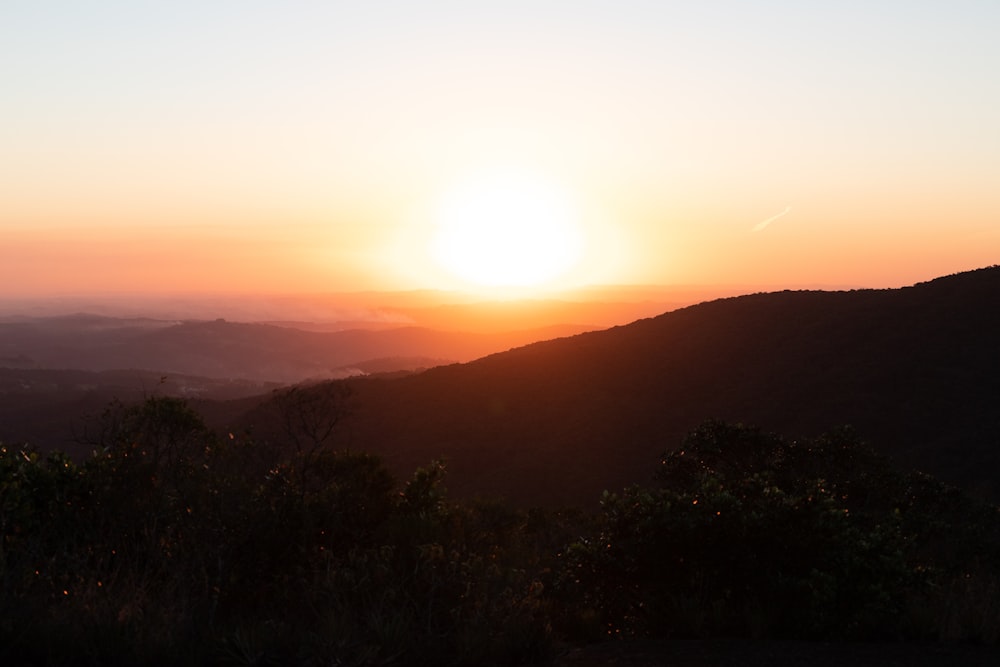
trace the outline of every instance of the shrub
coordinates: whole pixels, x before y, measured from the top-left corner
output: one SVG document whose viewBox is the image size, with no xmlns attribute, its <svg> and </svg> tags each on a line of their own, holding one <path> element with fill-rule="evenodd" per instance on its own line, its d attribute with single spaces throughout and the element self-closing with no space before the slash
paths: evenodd
<svg viewBox="0 0 1000 667">
<path fill-rule="evenodd" d="M 725 636 L 849 639 L 927 635 L 928 624 L 910 623 L 904 613 L 938 584 L 934 577 L 955 567 L 956 558 L 935 558 L 933 551 L 959 535 L 967 536 L 961 558 L 989 546 L 982 538 L 983 526 L 996 525 L 996 512 L 974 515 L 971 501 L 962 497 L 963 516 L 943 510 L 958 502 L 946 488 L 937 484 L 914 489 L 914 477 L 899 474 L 847 429 L 811 440 L 791 441 L 744 426 L 708 421 L 686 438 L 679 449 L 664 456 L 654 488 L 633 487 L 602 497 L 599 531 L 570 545 L 564 553 L 559 590 L 582 611 L 565 622 L 577 632 L 615 636 L 659 636 L 688 637 Z M 938 525 L 937 536 L 927 543 L 928 528 Z"/>
</svg>

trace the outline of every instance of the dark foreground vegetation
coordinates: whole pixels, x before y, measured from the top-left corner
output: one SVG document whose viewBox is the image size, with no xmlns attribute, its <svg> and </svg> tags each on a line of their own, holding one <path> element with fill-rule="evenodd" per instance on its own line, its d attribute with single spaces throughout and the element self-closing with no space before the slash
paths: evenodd
<svg viewBox="0 0 1000 667">
<path fill-rule="evenodd" d="M 547 661 L 563 647 L 624 638 L 968 641 L 994 644 L 1000 637 L 1000 523 L 996 510 L 921 474 L 897 472 L 846 429 L 810 441 L 792 441 L 739 425 L 707 421 L 663 457 L 653 483 L 603 495 L 599 511 L 516 510 L 496 500 L 451 502 L 445 494 L 445 465 L 433 461 L 400 485 L 372 455 L 328 448 L 329 429 L 305 429 L 289 418 L 287 447 L 239 434 L 213 434 L 183 400 L 156 397 L 134 406 L 111 405 L 91 437 L 95 453 L 85 461 L 8 446 L 0 449 L 0 664 L 207 665 L 512 665 Z"/>
</svg>

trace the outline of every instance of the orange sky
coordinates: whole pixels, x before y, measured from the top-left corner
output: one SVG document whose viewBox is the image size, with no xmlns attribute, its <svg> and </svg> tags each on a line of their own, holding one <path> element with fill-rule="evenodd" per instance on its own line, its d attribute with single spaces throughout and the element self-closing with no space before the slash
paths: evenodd
<svg viewBox="0 0 1000 667">
<path fill-rule="evenodd" d="M 504 252 L 497 268 L 527 262 L 510 248 L 574 248 L 570 259 L 541 287 L 613 283 L 895 286 L 1000 262 L 999 61 L 1000 4 L 959 0 L 951 4 L 842 2 L 819 9 L 796 3 L 616 3 L 510 2 L 489 10 L 450 3 L 364 2 L 364 7 L 176 2 L 157 10 L 126 3 L 19 3 L 0 10 L 0 296 L 126 292 L 339 292 L 375 289 L 477 289 L 475 271 L 495 259 L 484 255 L 469 266 L 440 257 L 442 217 L 471 190 L 463 184 L 501 172 L 566 205 L 573 234 L 543 239 L 550 222 L 531 200 L 509 209 L 528 222 L 480 233 L 477 252 Z M 492 185 L 458 224 L 474 228 L 516 193 Z"/>
</svg>

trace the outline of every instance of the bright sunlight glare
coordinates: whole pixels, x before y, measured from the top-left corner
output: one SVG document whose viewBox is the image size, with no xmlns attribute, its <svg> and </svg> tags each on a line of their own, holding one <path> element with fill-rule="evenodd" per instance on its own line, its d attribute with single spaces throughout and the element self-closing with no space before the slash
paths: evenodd
<svg viewBox="0 0 1000 667">
<path fill-rule="evenodd" d="M 558 188 L 539 179 L 520 174 L 503 173 L 479 177 L 457 187 L 444 198 L 436 218 L 437 229 L 431 243 L 431 254 L 438 264 L 461 280 L 482 287 L 533 287 L 546 285 L 567 272 L 580 259 L 582 241 L 578 217 L 566 196 Z"/>
</svg>

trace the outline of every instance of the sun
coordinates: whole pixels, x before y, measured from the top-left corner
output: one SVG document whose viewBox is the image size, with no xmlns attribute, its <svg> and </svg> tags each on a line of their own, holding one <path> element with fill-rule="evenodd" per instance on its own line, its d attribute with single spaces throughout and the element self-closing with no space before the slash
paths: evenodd
<svg viewBox="0 0 1000 667">
<path fill-rule="evenodd" d="M 478 287 L 503 288 L 541 287 L 551 283 L 571 269 L 580 258 L 582 241 L 578 218 L 567 196 L 558 188 L 538 178 L 516 173 L 495 173 L 468 180 L 455 188 L 444 197 L 436 217 L 436 230 L 431 242 L 431 256 L 441 267 L 461 280 Z"/>
</svg>

